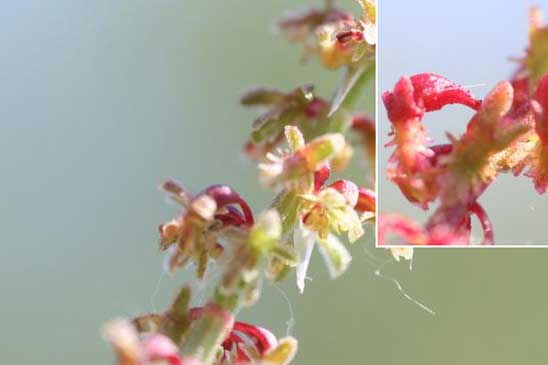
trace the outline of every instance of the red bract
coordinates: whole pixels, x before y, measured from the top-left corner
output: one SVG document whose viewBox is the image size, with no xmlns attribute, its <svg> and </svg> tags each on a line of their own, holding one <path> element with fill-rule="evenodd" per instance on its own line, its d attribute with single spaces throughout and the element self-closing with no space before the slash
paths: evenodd
<svg viewBox="0 0 548 365">
<path fill-rule="evenodd" d="M 329 177 L 331 173 L 331 168 L 329 163 L 325 163 L 322 167 L 314 173 L 314 191 L 317 192 L 322 188 Z"/>
<path fill-rule="evenodd" d="M 424 73 L 414 75 L 410 77 L 404 76 L 398 81 L 392 92 L 385 92 L 383 95 L 383 101 L 387 110 L 389 119 L 393 123 L 399 122 L 414 118 L 422 118 L 425 112 L 429 112 L 438 110 L 449 104 L 461 104 L 470 107 L 475 110 L 479 109 L 481 102 L 472 96 L 470 92 L 459 85 L 439 75 L 428 73 Z"/>
<path fill-rule="evenodd" d="M 359 212 L 376 212 L 376 193 L 372 190 L 365 188 L 361 187 L 358 189 L 359 193 L 357 202 L 355 206 L 355 210 Z"/>
<path fill-rule="evenodd" d="M 470 92 L 459 85 L 447 79 L 442 76 L 430 73 L 423 73 L 411 76 L 410 78 L 414 91 L 416 99 L 421 101 L 425 111 L 429 112 L 438 110 L 449 104 L 459 104 L 467 106 L 475 110 L 478 110 L 482 102 L 473 97 Z"/>
</svg>

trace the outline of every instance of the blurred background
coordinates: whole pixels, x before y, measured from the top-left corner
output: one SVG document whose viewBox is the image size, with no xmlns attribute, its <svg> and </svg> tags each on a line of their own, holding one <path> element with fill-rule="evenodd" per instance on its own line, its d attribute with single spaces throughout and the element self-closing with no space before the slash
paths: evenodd
<svg viewBox="0 0 548 365">
<path fill-rule="evenodd" d="M 425 72 L 437 73 L 470 88 L 475 96 L 482 98 L 500 81 L 509 78 L 518 65 L 509 59 L 523 56 L 528 43 L 527 14 L 529 7 L 535 5 L 548 13 L 548 0 L 534 1 L 525 0 L 504 2 L 504 6 L 497 0 L 445 2 L 426 0 L 417 0 L 410 2 L 381 1 L 379 43 L 379 93 L 390 90 L 401 76 Z M 545 223 L 548 217 L 547 197 L 538 195 L 533 186 L 532 180 L 524 176 L 517 178 L 510 174 L 502 174 L 479 200 L 489 215 L 494 225 L 495 241 L 498 245 L 515 244 L 548 245 L 548 237 Z M 388 181 L 384 173 L 392 149 L 382 147 L 388 140 L 389 123 L 384 107 L 379 97 L 379 210 L 386 212 L 398 212 L 424 223 L 435 207 L 427 215 L 419 208 L 408 203 L 395 185 Z M 460 137 L 473 113 L 471 109 L 460 106 L 449 106 L 438 112 L 427 114 L 424 120 L 428 132 L 436 144 L 447 143 L 446 131 Z M 481 239 L 480 231 L 475 229 L 477 242 Z M 480 225 L 474 222 L 476 228 Z"/>
<path fill-rule="evenodd" d="M 272 196 L 257 185 L 255 165 L 242 161 L 239 152 L 255 114 L 238 106 L 238 95 L 250 85 L 266 84 L 286 89 L 314 80 L 321 94 L 330 96 L 341 74 L 321 69 L 316 60 L 303 67 L 298 64 L 301 49 L 272 34 L 273 21 L 288 10 L 317 3 L 313 1 L 146 1 L 47 1 L 2 2 L 0 14 L 0 165 L 2 169 L 0 223 L 3 239 L 0 267 L 0 359 L 7 364 L 97 365 L 114 363 L 110 348 L 100 337 L 100 328 L 107 319 L 166 308 L 176 289 L 193 278 L 192 272 L 181 272 L 170 278 L 161 273 L 162 256 L 157 249 L 157 226 L 178 211 L 156 187 L 163 178 L 175 177 L 196 191 L 209 184 L 221 182 L 235 186 L 258 211 Z M 406 264 L 385 264 L 387 252 L 372 249 L 371 237 L 352 245 L 354 261 L 347 273 L 337 281 L 330 281 L 319 255 L 315 253 L 304 296 L 298 294 L 291 277 L 278 288 L 266 284 L 259 306 L 241 311 L 241 319 L 258 323 L 283 337 L 288 330 L 301 341 L 297 364 L 537 364 L 548 358 L 545 342 L 548 298 L 543 283 L 547 273 L 548 250 L 422 250 L 417 253 L 411 272 Z M 381 20 L 404 36 L 412 35 L 424 46 L 441 47 L 451 63 L 454 38 L 429 45 L 414 28 L 434 15 L 447 14 L 438 25 L 460 18 L 459 30 L 493 17 L 501 8 L 475 14 L 478 7 L 448 10 L 449 4 L 424 3 L 430 8 L 403 13 L 386 3 L 386 13 L 393 12 L 396 21 Z M 503 32 L 482 26 L 485 37 L 467 33 L 466 40 L 483 39 L 474 51 L 487 47 L 500 54 L 491 65 L 504 64 L 504 56 L 521 52 L 525 38 L 525 6 L 506 5 Z M 464 83 L 493 82 L 507 74 L 491 70 L 478 75 L 476 53 L 459 50 L 463 65 L 447 67 L 447 72 L 467 71 L 466 75 L 448 74 Z M 436 311 L 435 317 L 404 298 L 391 278 L 397 279 L 408 294 Z M 410 52 L 399 50 L 395 59 L 383 56 L 387 67 L 407 67 Z M 206 300 L 209 287 L 196 285 L 196 305 Z M 361 105 L 373 113 L 374 95 L 371 89 Z M 525 209 L 530 230 L 536 229 L 535 214 Z M 342 5 L 357 12 L 356 4 L 349 0 Z M 536 209 L 541 209 L 542 198 L 535 197 Z M 409 40 L 397 43 L 397 47 L 408 47 Z M 506 226 L 522 229 L 518 221 Z M 383 82 L 391 84 L 396 75 Z"/>
</svg>

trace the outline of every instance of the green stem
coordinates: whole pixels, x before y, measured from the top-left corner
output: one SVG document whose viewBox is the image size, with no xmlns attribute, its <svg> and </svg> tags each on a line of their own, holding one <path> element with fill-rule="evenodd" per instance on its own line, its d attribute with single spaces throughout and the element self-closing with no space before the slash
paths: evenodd
<svg viewBox="0 0 548 365">
<path fill-rule="evenodd" d="M 191 327 L 190 332 L 181 350 L 184 356 L 189 358 L 198 360 L 205 365 L 212 363 L 216 356 L 218 349 L 229 334 L 232 328 L 232 321 L 227 319 L 228 313 L 224 314 L 220 311 L 218 312 L 205 310 L 199 320 Z"/>
<path fill-rule="evenodd" d="M 205 306 L 198 320 L 192 325 L 181 349 L 183 356 L 198 360 L 201 364 L 208 365 L 214 361 L 218 350 L 232 329 L 235 314 L 243 303 L 250 284 L 242 279 L 245 263 L 251 251 L 249 247 L 243 250 L 235 250 L 233 259 L 227 263 L 227 268 L 209 304 Z M 236 283 L 228 295 L 223 289 L 227 280 Z M 258 256 L 253 265 L 246 267 L 246 271 L 255 270 L 260 260 Z M 244 263 L 240 260 L 244 258 Z"/>
<path fill-rule="evenodd" d="M 342 108 L 349 110 L 355 109 L 356 105 L 360 98 L 366 86 L 374 77 L 376 68 L 374 63 L 368 67 L 366 65 L 366 69 L 361 75 L 355 83 L 345 98 L 341 105 Z"/>
</svg>

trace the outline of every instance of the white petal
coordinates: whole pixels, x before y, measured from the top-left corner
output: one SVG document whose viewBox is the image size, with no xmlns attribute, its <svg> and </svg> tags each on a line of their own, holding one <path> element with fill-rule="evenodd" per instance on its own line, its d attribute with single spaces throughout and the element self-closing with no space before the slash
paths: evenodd
<svg viewBox="0 0 548 365">
<path fill-rule="evenodd" d="M 299 261 L 296 267 L 296 272 L 297 286 L 300 292 L 303 293 L 305 284 L 306 275 L 309 264 L 314 246 L 315 240 L 315 234 L 302 225 L 302 221 L 294 231 L 294 242 L 297 253 L 299 257 Z"/>
</svg>

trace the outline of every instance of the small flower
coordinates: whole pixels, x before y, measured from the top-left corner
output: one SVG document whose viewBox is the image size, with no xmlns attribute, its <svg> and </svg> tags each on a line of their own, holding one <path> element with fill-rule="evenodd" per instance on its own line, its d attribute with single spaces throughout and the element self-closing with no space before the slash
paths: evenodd
<svg viewBox="0 0 548 365">
<path fill-rule="evenodd" d="M 469 214 L 470 208 L 501 171 L 507 169 L 514 163 L 510 161 L 516 152 L 513 148 L 521 143 L 521 139 L 531 128 L 531 114 L 528 109 L 511 112 L 513 101 L 513 88 L 509 82 L 500 82 L 486 97 L 477 113 L 471 119 L 463 136 L 459 139 L 453 139 L 451 152 L 447 157 L 445 170 L 438 177 L 440 205 L 427 224 L 430 228 L 440 225 L 458 228 Z"/>
<path fill-rule="evenodd" d="M 321 38 L 318 42 L 317 34 L 321 33 L 321 29 L 328 28 L 336 28 L 341 27 L 346 24 L 356 24 L 352 15 L 332 6 L 328 6 L 323 9 L 317 9 L 313 8 L 300 12 L 294 12 L 284 17 L 278 22 L 277 26 L 280 32 L 291 42 L 296 42 L 303 43 L 305 48 L 302 58 L 303 62 L 308 60 L 311 55 L 315 52 L 321 53 Z M 328 39 L 331 39 L 331 35 L 335 36 L 331 33 Z"/>
<path fill-rule="evenodd" d="M 296 42 L 306 42 L 313 36 L 316 29 L 325 24 L 333 23 L 343 21 L 353 21 L 353 16 L 346 12 L 332 6 L 328 6 L 323 9 L 310 8 L 299 12 L 293 12 L 285 16 L 278 21 L 277 27 L 289 41 Z"/>
<path fill-rule="evenodd" d="M 467 244 L 470 239 L 470 215 L 476 213 L 484 230 L 484 244 L 492 244 L 493 240 L 491 225 L 483 209 L 476 201 L 500 172 L 514 170 L 517 175 L 530 160 L 526 159 L 534 144 L 534 137 L 532 132 L 533 116 L 529 103 L 521 95 L 518 104 L 514 99 L 514 89 L 509 82 L 499 83 L 482 102 L 474 98 L 470 93 L 454 83 L 438 75 L 430 74 L 420 74 L 410 77 L 401 77 L 392 92 L 384 93 L 383 98 L 393 129 L 394 139 L 389 143 L 396 146 L 387 171 L 388 177 L 396 184 L 409 201 L 427 209 L 430 202 L 439 198 L 440 204 L 423 229 L 401 219 L 384 220 L 388 231 L 401 232 L 406 241 L 415 244 L 446 244 L 452 241 Z M 422 121 L 424 114 L 454 103 L 461 104 L 477 111 L 469 123 L 464 134 L 459 138 L 449 135 L 450 144 L 429 146 L 430 140 L 426 134 Z"/>
<path fill-rule="evenodd" d="M 371 190 L 359 188 L 353 183 L 347 180 L 338 180 L 326 187 L 323 185 L 329 176 L 330 171 L 328 166 L 324 165 L 315 176 L 314 190 L 306 194 L 299 195 L 300 201 L 296 215 L 297 223 L 293 233 L 293 240 L 299 259 L 296 269 L 297 286 L 302 294 L 304 287 L 304 283 L 313 248 L 317 243 L 332 278 L 336 278 L 345 272 L 351 260 L 350 253 L 336 236 L 341 234 L 346 233 L 350 242 L 354 242 L 365 233 L 361 222 L 373 217 L 375 209 L 375 199 L 374 194 Z"/>
<path fill-rule="evenodd" d="M 304 85 L 290 92 L 283 92 L 278 90 L 260 87 L 250 90 L 242 96 L 241 103 L 245 106 L 262 108 L 267 110 L 254 121 L 250 138 L 244 146 L 244 153 L 251 158 L 262 160 L 267 154 L 276 150 L 284 140 L 284 129 L 286 125 L 294 125 L 303 130 L 312 130 L 318 127 L 320 122 L 326 117 L 329 110 L 329 103 L 313 94 L 314 89 L 312 85 Z"/>
<path fill-rule="evenodd" d="M 360 218 L 354 208 L 358 201 L 358 190 L 355 184 L 346 180 L 340 180 L 314 194 L 308 194 L 303 196 L 306 203 L 311 208 L 305 209 L 306 213 L 303 217 L 303 223 L 310 229 L 317 232 L 319 238 L 325 240 L 330 233 L 337 235 L 347 232 L 349 241 L 354 242 L 364 234 Z"/>
<path fill-rule="evenodd" d="M 180 185 L 174 181 L 167 181 L 162 186 L 171 196 L 175 200 L 183 206 L 184 212 L 178 217 L 159 226 L 160 238 L 160 250 L 166 250 L 172 246 L 176 249 L 170 249 L 168 267 L 170 271 L 187 264 L 191 259 L 197 263 L 197 273 L 199 278 L 203 278 L 209 259 L 217 259 L 223 253 L 223 246 L 218 242 L 218 238 L 223 234 L 223 229 L 230 227 L 246 230 L 254 223 L 253 215 L 246 201 L 232 189 L 225 185 L 212 185 L 197 195 L 193 196 Z"/>
<path fill-rule="evenodd" d="M 313 140 L 306 144 L 298 145 L 293 145 L 294 149 L 289 152 L 283 152 L 279 155 L 267 154 L 268 162 L 259 164 L 261 182 L 265 185 L 272 188 L 285 188 L 291 190 L 296 190 L 307 191 L 313 184 L 313 177 L 315 172 L 322 168 L 325 163 L 331 160 L 344 150 L 345 142 L 344 138 L 342 134 L 334 133 L 336 134 L 325 134 Z M 291 126 L 285 127 L 287 141 L 291 144 L 293 137 L 290 135 L 299 135 L 298 139 L 305 141 L 297 127 Z"/>
<path fill-rule="evenodd" d="M 445 105 L 457 103 L 476 109 L 480 106 L 480 102 L 467 91 L 458 85 L 441 76 L 429 73 L 422 73 L 410 77 L 404 76 L 396 83 L 393 91 L 383 93 L 383 99 L 393 131 L 393 140 L 386 145 L 395 145 L 395 150 L 390 160 L 391 163 L 387 170 L 387 175 L 400 189 L 404 195 L 410 202 L 415 203 L 424 209 L 428 208 L 429 203 L 437 197 L 439 189 L 437 187 L 436 177 L 439 172 L 439 167 L 436 163 L 436 152 L 427 145 L 430 141 L 427 135 L 422 120 L 425 113 L 441 109 Z"/>
<path fill-rule="evenodd" d="M 321 61 L 326 68 L 335 69 L 349 65 L 361 59 L 366 52 L 363 31 L 359 24 L 352 22 L 340 22 L 336 23 L 326 24 L 317 28 L 316 32 L 318 48 L 318 53 Z"/>
<path fill-rule="evenodd" d="M 425 73 L 415 75 L 409 78 L 405 76 L 400 79 L 392 92 L 385 92 L 382 97 L 393 128 L 394 140 L 390 143 L 397 145 L 392 160 L 398 164 L 394 171 L 395 175 L 413 175 L 428 170 L 432 165 L 430 160 L 434 153 L 427 145 L 429 139 L 426 135 L 422 120 L 424 113 L 441 109 L 445 105 L 457 103 L 465 105 L 475 109 L 479 107 L 480 103 L 477 99 L 473 98 L 470 93 L 458 85 L 438 75 Z"/>
</svg>

